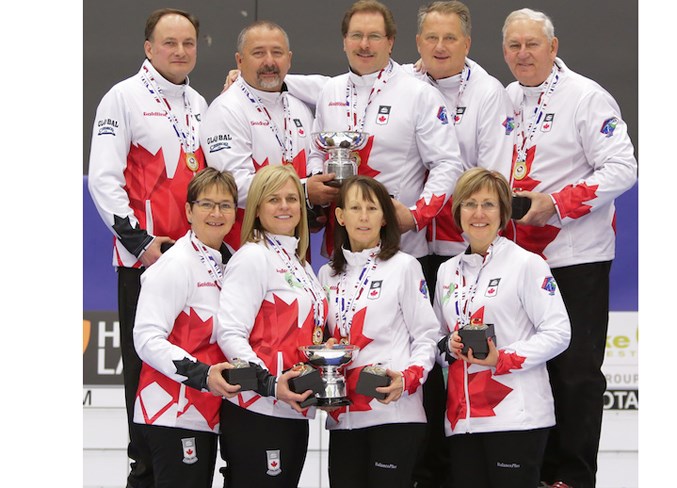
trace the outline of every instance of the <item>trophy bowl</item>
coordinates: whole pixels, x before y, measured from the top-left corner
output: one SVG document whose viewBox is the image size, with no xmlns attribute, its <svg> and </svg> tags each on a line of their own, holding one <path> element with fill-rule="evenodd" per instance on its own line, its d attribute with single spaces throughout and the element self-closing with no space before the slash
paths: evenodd
<svg viewBox="0 0 677 488">
<path fill-rule="evenodd" d="M 332 347 L 328 347 L 324 345 L 301 346 L 299 349 L 306 357 L 311 365 L 319 370 L 321 375 L 324 388 L 321 392 L 315 394 L 318 406 L 329 406 L 333 407 L 350 405 L 351 401 L 347 397 L 345 378 L 340 368 L 348 364 L 356 357 L 359 347 L 352 345 L 337 344 Z"/>
<path fill-rule="evenodd" d="M 324 174 L 335 173 L 335 178 L 331 181 L 324 183 L 330 186 L 340 187 L 345 179 L 358 173 L 358 165 L 356 152 L 364 147 L 369 137 L 369 133 L 353 131 L 323 131 L 312 134 L 313 141 L 317 148 L 326 153 L 328 157 L 324 164 Z"/>
</svg>

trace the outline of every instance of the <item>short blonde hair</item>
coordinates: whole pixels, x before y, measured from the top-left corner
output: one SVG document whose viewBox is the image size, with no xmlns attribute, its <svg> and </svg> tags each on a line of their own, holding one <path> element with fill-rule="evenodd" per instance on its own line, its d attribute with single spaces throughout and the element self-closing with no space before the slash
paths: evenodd
<svg viewBox="0 0 677 488">
<path fill-rule="evenodd" d="M 258 242 L 262 240 L 265 230 L 257 216 L 257 212 L 262 202 L 268 197 L 276 192 L 291 179 L 294 183 L 298 192 L 301 211 L 301 218 L 295 230 L 295 235 L 299 240 L 297 248 L 297 257 L 305 266 L 305 258 L 309 243 L 309 235 L 307 217 L 303 187 L 300 180 L 292 166 L 284 165 L 270 165 L 264 167 L 255 174 L 248 192 L 244 217 L 241 232 L 241 238 L 242 244 L 249 242 Z"/>
<path fill-rule="evenodd" d="M 499 231 L 504 229 L 511 218 L 512 208 L 512 193 L 508 182 L 502 174 L 477 167 L 465 171 L 458 180 L 453 194 L 452 213 L 455 224 L 462 229 L 460 216 L 461 204 L 477 192 L 483 189 L 487 189 L 496 193 L 498 197 L 500 214 L 501 219 L 500 224 Z"/>
</svg>

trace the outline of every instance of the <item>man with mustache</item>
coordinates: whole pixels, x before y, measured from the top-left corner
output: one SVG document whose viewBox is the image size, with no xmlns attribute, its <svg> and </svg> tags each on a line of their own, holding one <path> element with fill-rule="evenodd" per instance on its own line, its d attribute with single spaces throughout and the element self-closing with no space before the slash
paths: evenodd
<svg viewBox="0 0 677 488">
<path fill-rule="evenodd" d="M 249 187 L 256 172 L 265 165 L 291 164 L 304 184 L 306 202 L 311 209 L 314 204 L 325 204 L 334 199 L 339 191 L 322 183 L 332 179 L 334 175 L 308 175 L 306 163 L 311 142 L 312 114 L 305 104 L 287 93 L 284 79 L 291 65 L 291 54 L 287 33 L 278 25 L 269 21 L 256 21 L 243 29 L 238 36 L 235 58 L 240 74 L 231 87 L 214 100 L 208 110 L 201 130 L 201 143 L 205 149 L 207 165 L 222 171 L 230 171 L 236 179 L 238 190 L 238 207 L 236 223 L 225 241 L 235 250 L 239 248 L 240 228 Z"/>
<path fill-rule="evenodd" d="M 428 84 L 409 75 L 390 56 L 396 36 L 396 27 L 391 11 L 382 3 L 375 1 L 358 1 L 351 6 L 344 16 L 342 24 L 343 44 L 350 67 L 350 72 L 332 78 L 326 82 L 317 100 L 316 118 L 313 131 L 330 130 L 353 130 L 369 133 L 367 145 L 359 151 L 358 173 L 371 176 L 385 185 L 394 201 L 402 234 L 401 249 L 424 262 L 428 253 L 426 238 L 426 228 L 448 199 L 462 170 L 459 148 L 453 125 L 449 120 L 444 100 L 440 92 Z M 309 164 L 312 170 L 321 168 L 324 155 L 313 147 Z M 324 242 L 329 245 L 332 239 L 328 237 Z"/>
</svg>

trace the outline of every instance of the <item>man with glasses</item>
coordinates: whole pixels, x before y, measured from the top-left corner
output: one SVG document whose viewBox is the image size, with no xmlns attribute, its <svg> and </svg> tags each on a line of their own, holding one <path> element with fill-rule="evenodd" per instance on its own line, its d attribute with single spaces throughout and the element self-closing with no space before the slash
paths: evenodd
<svg viewBox="0 0 677 488">
<path fill-rule="evenodd" d="M 552 22 L 544 13 L 522 8 L 509 14 L 503 26 L 503 50 L 505 61 L 516 80 L 507 89 L 515 109 L 516 146 L 511 179 L 513 190 L 531 201 L 531 210 L 512 228 L 517 244 L 544 257 L 550 265 L 570 317 L 572 332 L 571 344 L 565 352 L 547 363 L 554 397 L 557 426 L 550 433 L 541 477 L 556 488 L 594 488 L 606 382 L 601 369 L 604 358 L 608 322 L 609 274 L 615 251 L 615 199 L 635 184 L 637 175 L 637 161 L 618 105 L 609 93 L 593 81 L 570 70 L 558 56 L 558 43 Z"/>
<path fill-rule="evenodd" d="M 243 29 L 239 34 L 235 56 L 239 75 L 230 88 L 214 100 L 210 106 L 202 126 L 201 141 L 206 153 L 207 164 L 221 171 L 230 171 L 236 179 L 239 197 L 236 224 L 225 240 L 235 251 L 240 245 L 240 231 L 249 188 L 256 172 L 263 166 L 285 164 L 292 165 L 304 185 L 306 200 L 309 206 L 327 204 L 338 195 L 338 189 L 322 183 L 332 179 L 333 175 L 313 175 L 307 178 L 307 158 L 311 143 L 312 114 L 306 105 L 288 93 L 283 80 L 291 66 L 292 55 L 287 34 L 279 25 L 269 21 L 256 21 Z"/>
<path fill-rule="evenodd" d="M 358 152 L 358 173 L 376 178 L 384 184 L 394 200 L 402 234 L 401 249 L 424 262 L 427 255 L 426 228 L 448 199 L 462 170 L 458 143 L 442 95 L 431 86 L 406 74 L 390 57 L 396 34 L 396 28 L 391 11 L 379 1 L 358 1 L 346 12 L 342 23 L 343 45 L 350 67 L 350 72 L 333 78 L 326 82 L 317 101 L 316 118 L 313 131 L 356 131 L 370 134 L 365 147 Z M 310 170 L 321 171 L 324 155 L 314 147 L 309 160 Z M 325 237 L 326 250 L 330 255 L 332 246 L 330 219 Z"/>
<path fill-rule="evenodd" d="M 152 13 L 146 21 L 144 50 L 146 58 L 137 74 L 117 84 L 104 96 L 97 109 L 92 138 L 88 180 L 89 191 L 100 215 L 115 237 L 113 263 L 118 273 L 118 299 L 121 345 L 127 417 L 130 437 L 128 456 L 133 460 L 127 482 L 127 487 L 142 488 L 154 486 L 151 460 L 143 454 L 148 449 L 139 426 L 133 423 L 134 404 L 142 363 L 134 349 L 133 330 L 142 272 L 159 259 L 163 248 L 183 236 L 189 228 L 184 207 L 187 187 L 194 175 L 205 166 L 203 153 L 199 145 L 200 117 L 207 111 L 207 102 L 189 85 L 188 76 L 196 64 L 199 21 L 193 15 L 177 9 L 161 9 Z"/>
</svg>

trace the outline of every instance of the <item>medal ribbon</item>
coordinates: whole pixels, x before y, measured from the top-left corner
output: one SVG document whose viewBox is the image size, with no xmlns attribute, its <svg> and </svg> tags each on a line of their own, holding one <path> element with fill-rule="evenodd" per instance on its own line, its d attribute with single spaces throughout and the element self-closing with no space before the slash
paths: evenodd
<svg viewBox="0 0 677 488">
<path fill-rule="evenodd" d="M 145 63 L 142 67 L 143 71 L 141 78 L 144 85 L 157 102 L 162 105 L 173 128 L 185 153 L 194 153 L 199 146 L 196 135 L 197 131 L 196 127 L 193 121 L 192 110 L 185 89 L 183 92 L 183 100 L 186 113 L 186 120 L 187 134 L 184 130 L 177 117 L 173 112 L 168 102 L 162 93 L 162 90 Z"/>
<path fill-rule="evenodd" d="M 464 274 L 464 263 L 462 258 L 459 260 L 455 274 L 455 287 L 454 291 L 455 309 L 459 324 L 459 329 L 471 324 L 471 307 L 475 297 L 481 272 L 491 259 L 492 255 L 493 245 L 492 243 L 487 250 L 487 255 L 483 257 L 483 262 L 478 272 L 474 283 L 468 287 L 466 278 Z"/>
<path fill-rule="evenodd" d="M 300 264 L 297 259 L 292 259 L 279 241 L 275 238 L 265 234 L 266 240 L 283 262 L 287 269 L 302 286 L 305 292 L 311 296 L 313 301 L 313 311 L 315 328 L 323 328 L 325 319 L 324 314 L 324 304 L 323 300 L 325 296 L 324 291 L 309 275 L 303 266 L 300 273 L 297 264 Z"/>
<path fill-rule="evenodd" d="M 456 105 L 456 112 L 454 116 L 458 113 L 458 109 L 461 104 L 461 99 L 464 92 L 467 86 L 469 79 L 471 75 L 471 70 L 468 64 L 466 62 L 461 73 L 460 83 L 457 96 Z"/>
<path fill-rule="evenodd" d="M 367 109 L 383 88 L 387 83 L 393 72 L 394 65 L 391 59 L 387 66 L 380 71 L 370 91 L 367 103 L 360 118 L 357 118 L 357 90 L 355 85 L 350 78 L 349 74 L 346 88 L 346 100 L 348 124 L 348 130 L 353 131 L 362 132 L 364 127 Z"/>
<path fill-rule="evenodd" d="M 370 253 L 370 255 L 353 286 L 353 294 L 347 302 L 346 297 L 347 287 L 346 282 L 347 272 L 342 273 L 337 284 L 335 303 L 336 307 L 335 319 L 342 337 L 349 337 L 356 306 L 356 302 L 360 299 L 369 281 L 369 276 L 377 266 L 376 256 L 376 252 Z"/>
<path fill-rule="evenodd" d="M 284 116 L 284 133 L 277 125 L 272 118 L 270 114 L 259 97 L 251 93 L 243 79 L 240 77 L 236 81 L 246 97 L 255 107 L 258 113 L 265 115 L 269 123 L 269 127 L 276 139 L 282 151 L 285 162 L 291 162 L 294 158 L 294 126 L 291 115 L 286 91 L 281 94 Z"/>
<path fill-rule="evenodd" d="M 200 260 L 207 270 L 210 277 L 214 282 L 220 291 L 224 275 L 222 265 L 217 262 L 212 254 L 202 242 L 197 237 L 191 229 L 190 234 L 190 240 L 193 247 L 200 257 Z"/>
</svg>

